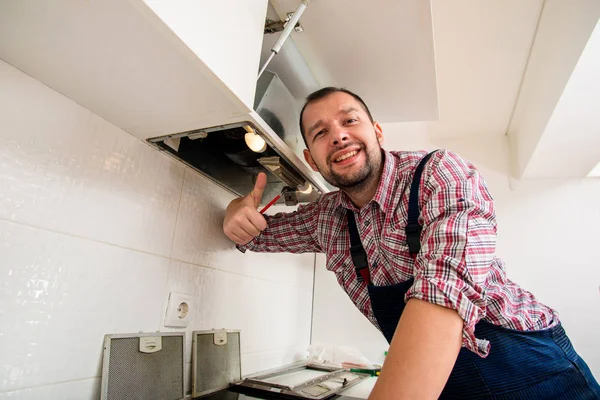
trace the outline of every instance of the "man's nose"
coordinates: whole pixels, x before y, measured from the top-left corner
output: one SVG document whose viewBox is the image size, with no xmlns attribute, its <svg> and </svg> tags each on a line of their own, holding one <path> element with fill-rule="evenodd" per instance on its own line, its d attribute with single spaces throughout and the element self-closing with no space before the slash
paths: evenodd
<svg viewBox="0 0 600 400">
<path fill-rule="evenodd" d="M 331 129 L 330 135 L 331 143 L 332 145 L 336 146 L 341 144 L 346 141 L 348 141 L 349 137 L 348 134 L 346 130 L 343 126 L 337 126 L 332 128 Z"/>
</svg>

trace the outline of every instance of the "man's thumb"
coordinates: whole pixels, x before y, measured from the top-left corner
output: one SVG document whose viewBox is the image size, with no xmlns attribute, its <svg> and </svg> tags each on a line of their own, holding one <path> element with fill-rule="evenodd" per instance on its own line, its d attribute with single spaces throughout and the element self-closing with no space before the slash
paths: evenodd
<svg viewBox="0 0 600 400">
<path fill-rule="evenodd" d="M 267 183 L 267 177 L 265 173 L 261 172 L 257 177 L 254 188 L 250 194 L 250 197 L 254 200 L 254 205 L 257 209 L 259 207 L 262 200 L 262 196 Z"/>
</svg>

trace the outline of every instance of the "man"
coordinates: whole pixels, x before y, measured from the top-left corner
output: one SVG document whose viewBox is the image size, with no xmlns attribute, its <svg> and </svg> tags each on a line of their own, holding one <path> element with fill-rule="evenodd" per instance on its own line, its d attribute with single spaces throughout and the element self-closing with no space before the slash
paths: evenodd
<svg viewBox="0 0 600 400">
<path fill-rule="evenodd" d="M 339 283 L 360 311 L 384 334 L 390 346 L 382 372 L 371 394 L 370 399 L 492 398 L 497 399 L 600 399 L 600 388 L 583 360 L 577 355 L 559 322 L 557 313 L 506 277 L 503 262 L 494 255 L 496 227 L 493 199 L 476 168 L 452 152 L 440 150 L 428 155 L 423 152 L 387 152 L 382 149 L 383 132 L 360 97 L 344 89 L 324 88 L 310 95 L 301 111 L 300 128 L 307 146 L 304 155 L 309 165 L 340 191 L 323 195 L 317 202 L 297 207 L 299 211 L 263 217 L 257 211 L 266 182 L 264 173 L 258 176 L 254 190 L 247 196 L 230 202 L 226 214 L 223 231 L 243 250 L 266 252 L 324 252 L 327 256 L 327 268 L 335 273 Z"/>
</svg>

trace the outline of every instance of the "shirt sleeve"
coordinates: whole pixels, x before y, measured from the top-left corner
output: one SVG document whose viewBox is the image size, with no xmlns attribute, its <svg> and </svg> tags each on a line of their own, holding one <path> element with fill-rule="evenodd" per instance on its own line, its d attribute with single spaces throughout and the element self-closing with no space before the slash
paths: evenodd
<svg viewBox="0 0 600 400">
<path fill-rule="evenodd" d="M 317 236 L 317 230 L 319 211 L 320 206 L 318 202 L 314 202 L 304 205 L 299 205 L 297 211 L 289 213 L 278 213 L 272 216 L 264 215 L 267 222 L 267 228 L 251 241 L 245 245 L 238 245 L 237 248 L 244 253 L 247 249 L 254 252 L 283 252 L 298 253 L 323 252 Z"/>
<path fill-rule="evenodd" d="M 404 299 L 415 298 L 456 310 L 464 322 L 462 345 L 482 357 L 486 357 L 489 352 L 489 342 L 475 338 L 475 324 L 485 316 L 487 299 L 486 283 L 492 271 L 490 267 L 495 258 L 496 224 L 493 200 L 482 177 L 475 167 L 449 151 L 439 150 L 429 161 L 424 171 L 420 194 L 421 216 L 420 222 L 423 226 L 421 237 L 421 249 L 415 261 L 414 282 Z"/>
</svg>

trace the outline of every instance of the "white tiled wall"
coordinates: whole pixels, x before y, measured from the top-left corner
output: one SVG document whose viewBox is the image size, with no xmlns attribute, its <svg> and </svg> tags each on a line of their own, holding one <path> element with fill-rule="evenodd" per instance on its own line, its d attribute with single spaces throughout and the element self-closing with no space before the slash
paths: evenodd
<svg viewBox="0 0 600 400">
<path fill-rule="evenodd" d="M 100 398 L 100 378 L 86 379 L 40 386 L 4 392 L 0 392 L 0 400 L 55 400 L 53 399 L 68 400 L 95 399 Z"/>
<path fill-rule="evenodd" d="M 173 260 L 170 266 L 166 292 L 186 293 L 194 296 L 195 300 L 192 310 L 191 322 L 196 330 L 203 330 L 226 327 L 241 329 L 243 333 L 241 345 L 243 355 L 306 345 L 310 328 L 307 324 L 311 319 L 312 290 L 251 277 L 202 267 Z M 308 265 L 313 262 L 312 257 L 306 261 Z M 192 362 L 188 356 L 187 362 Z M 191 343 L 190 336 L 187 343 Z"/>
<path fill-rule="evenodd" d="M 147 149 L 145 145 L 99 117 L 2 62 L 0 66 L 1 87 L 0 100 L 0 127 L 2 171 L 0 178 L 0 218 L 52 230 L 166 256 L 170 253 L 184 171 L 184 167 Z"/>
<path fill-rule="evenodd" d="M 239 252 L 221 232 L 225 208 L 232 198 L 230 194 L 223 189 L 216 186 L 192 170 L 186 170 L 174 240 L 172 258 L 192 264 L 214 266 L 219 269 L 233 273 L 256 277 L 271 281 L 296 286 L 311 291 L 313 269 L 304 267 L 308 264 L 314 264 L 314 255 L 264 254 L 248 252 L 241 257 Z M 197 212 L 203 207 L 208 207 L 213 213 Z"/>
<path fill-rule="evenodd" d="M 242 364 L 244 375 L 291 362 L 304 354 L 310 340 L 314 255 L 241 254 L 222 233 L 222 220 L 225 207 L 232 198 L 229 193 L 0 60 L 0 399 L 98 399 L 104 334 L 167 330 L 163 325 L 169 291 L 193 295 L 192 319 L 186 331 L 216 328 L 242 329 Z"/>
<path fill-rule="evenodd" d="M 116 331 L 129 332 L 156 330 L 159 324 L 165 284 L 169 268 L 169 259 L 97 242 L 4 221 L 0 221 L 0 235 L 2 267 L 2 339 L 0 343 L 2 366 L 2 388 L 6 390 L 99 376 L 103 334 Z"/>
</svg>

